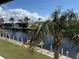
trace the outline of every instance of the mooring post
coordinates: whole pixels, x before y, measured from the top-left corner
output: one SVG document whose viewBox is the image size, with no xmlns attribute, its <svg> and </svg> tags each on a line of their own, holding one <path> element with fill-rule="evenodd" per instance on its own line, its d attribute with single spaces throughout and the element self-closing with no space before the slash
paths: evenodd
<svg viewBox="0 0 79 59">
<path fill-rule="evenodd" d="M 40 41 L 41 45 L 41 54 L 42 52 L 43 44 L 45 43 L 41 42 Z"/>
<path fill-rule="evenodd" d="M 23 38 L 21 38 L 21 42 L 23 42 Z"/>
<path fill-rule="evenodd" d="M 66 51 L 67 57 L 67 59 L 68 59 L 68 57 L 69 51 Z"/>
<path fill-rule="evenodd" d="M 14 35 L 12 39 L 14 40 Z"/>
<path fill-rule="evenodd" d="M 17 34 L 17 43 L 19 40 L 19 38 Z"/>
<path fill-rule="evenodd" d="M 50 51 L 52 52 L 52 44 L 50 47 Z"/>
<path fill-rule="evenodd" d="M 63 47 L 61 50 L 61 55 L 63 55 Z"/>
<path fill-rule="evenodd" d="M 41 48 L 41 54 L 42 52 L 42 44 L 40 48 Z"/>
<path fill-rule="evenodd" d="M 79 53 L 77 53 L 77 59 L 79 59 Z"/>
</svg>

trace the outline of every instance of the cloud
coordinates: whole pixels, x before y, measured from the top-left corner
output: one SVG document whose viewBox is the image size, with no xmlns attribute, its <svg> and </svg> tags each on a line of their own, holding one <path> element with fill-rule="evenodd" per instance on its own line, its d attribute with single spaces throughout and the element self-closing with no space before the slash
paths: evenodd
<svg viewBox="0 0 79 59">
<path fill-rule="evenodd" d="M 31 21 L 38 21 L 38 17 L 39 18 L 45 19 L 41 16 L 37 14 L 39 13 L 34 12 L 32 13 L 26 10 L 19 8 L 21 9 L 16 8 L 18 9 L 3 9 L 1 6 L 0 9 L 0 18 L 4 18 L 4 21 L 9 22 L 10 17 L 14 17 L 16 21 L 19 19 L 23 19 L 25 16 L 31 19 Z"/>
</svg>

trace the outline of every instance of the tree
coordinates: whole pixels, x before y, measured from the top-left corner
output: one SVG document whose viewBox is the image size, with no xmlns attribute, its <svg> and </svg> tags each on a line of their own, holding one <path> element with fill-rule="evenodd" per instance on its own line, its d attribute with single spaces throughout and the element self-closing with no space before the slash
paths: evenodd
<svg viewBox="0 0 79 59">
<path fill-rule="evenodd" d="M 65 12 L 67 16 L 68 20 L 67 21 L 67 25 L 68 25 L 65 30 L 64 35 L 70 39 L 73 43 L 73 45 L 74 47 L 78 45 L 79 40 L 77 39 L 79 39 L 78 35 L 79 31 L 79 26 L 78 25 L 79 21 L 78 18 L 78 14 L 73 11 L 73 9 L 72 9 L 70 10 L 69 10 Z"/>
<path fill-rule="evenodd" d="M 12 23 L 12 27 L 14 27 L 14 23 L 15 19 L 12 17 L 8 20 Z"/>
<path fill-rule="evenodd" d="M 64 24 L 66 16 L 65 15 L 61 15 L 59 18 L 60 12 L 60 10 L 55 10 L 52 14 L 51 16 L 53 19 L 52 23 L 54 24 L 54 29 L 53 27 L 54 33 L 54 47 L 53 45 L 54 49 L 54 59 L 58 59 L 58 55 L 59 55 L 58 51 L 61 44 L 62 36 L 62 31 L 64 28 L 63 29 L 64 25 Z M 52 32 L 51 31 L 51 33 L 52 33 Z"/>
<path fill-rule="evenodd" d="M 41 18 L 38 18 L 38 21 L 41 21 Z"/>
<path fill-rule="evenodd" d="M 29 23 L 28 22 L 30 19 L 29 18 L 25 16 L 23 20 L 24 26 L 25 27 L 27 27 Z"/>
<path fill-rule="evenodd" d="M 53 12 L 52 16 L 54 18 L 52 22 L 54 23 L 54 59 L 58 59 L 58 51 L 62 41 L 62 36 L 63 34 L 65 32 L 67 36 L 69 34 L 71 35 L 71 32 L 72 34 L 75 32 L 75 29 L 78 29 L 76 28 L 74 29 L 74 27 L 72 27 L 71 25 L 74 25 L 74 21 L 75 21 L 75 23 L 78 23 L 76 22 L 77 21 L 77 16 L 76 13 L 73 11 L 72 10 L 68 10 L 68 12 L 64 12 L 61 14 L 60 10 L 57 10 Z M 68 17 L 68 22 L 65 21 L 67 20 Z M 62 15 L 60 17 L 57 16 Z M 69 25 L 67 26 L 67 24 Z M 63 32 L 63 30 L 65 31 Z M 67 31 L 69 31 L 69 33 Z M 69 38 L 70 36 L 68 36 Z M 71 37 L 72 38 L 73 36 Z M 69 28 L 69 27 L 71 27 Z M 74 30 L 72 31 L 72 30 Z M 71 28 L 71 29 L 70 29 Z M 74 31 L 74 32 L 73 31 Z M 51 32 L 52 33 L 52 32 Z"/>
<path fill-rule="evenodd" d="M 76 31 L 74 30 L 77 30 L 73 28 L 75 27 L 70 26 L 74 24 L 72 23 L 74 18 L 75 22 L 77 18 L 76 16 L 76 13 L 72 12 L 74 11 L 68 12 L 63 12 L 62 15 L 60 9 L 58 9 L 54 11 L 51 15 L 52 20 L 51 21 L 49 20 L 45 21 L 47 22 L 42 22 L 39 26 L 39 28 L 38 26 L 34 33 L 32 39 L 30 41 L 31 46 L 32 45 L 36 45 L 40 42 L 44 40 L 45 40 L 46 35 L 48 34 L 52 36 L 54 36 L 54 42 L 53 46 L 54 50 L 54 59 L 58 59 L 59 58 L 58 54 L 59 55 L 58 51 L 62 41 L 62 36 L 65 32 L 67 36 L 69 33 L 71 35 L 72 32 L 73 35 L 73 31 L 72 30 Z M 68 22 L 67 20 L 68 17 Z M 68 37 L 70 37 L 69 35 Z M 69 27 L 70 27 L 70 28 L 69 29 Z M 65 35 L 64 34 L 64 36 L 65 36 Z M 70 31 L 70 32 L 69 32 L 69 31 Z"/>
<path fill-rule="evenodd" d="M 66 25 L 68 25 L 65 30 L 67 30 L 65 32 L 66 36 L 67 36 L 71 39 L 72 39 L 74 31 L 75 33 L 76 31 L 77 27 L 76 29 L 78 21 L 78 17 L 77 13 L 75 13 L 72 9 L 67 11 L 66 10 L 65 14 L 67 18 L 66 23 Z M 69 35 L 69 33 L 70 33 L 70 34 Z"/>
<path fill-rule="evenodd" d="M 23 20 L 24 23 L 28 23 L 28 22 L 30 19 L 29 18 L 25 16 Z"/>
</svg>

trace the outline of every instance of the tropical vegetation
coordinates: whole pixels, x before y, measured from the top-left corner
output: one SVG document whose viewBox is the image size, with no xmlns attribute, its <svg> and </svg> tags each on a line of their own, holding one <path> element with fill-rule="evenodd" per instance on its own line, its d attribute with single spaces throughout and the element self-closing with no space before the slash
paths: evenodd
<svg viewBox="0 0 79 59">
<path fill-rule="evenodd" d="M 58 51 L 60 46 L 62 42 L 62 38 L 64 37 L 68 37 L 72 42 L 73 40 L 73 43 L 77 42 L 76 46 L 78 44 L 79 40 L 78 41 L 79 37 L 77 36 L 79 36 L 78 32 L 79 34 L 79 24 L 78 26 L 79 22 L 77 13 L 74 12 L 73 9 L 68 10 L 64 12 L 60 12 L 62 11 L 60 9 L 56 9 L 51 15 L 49 19 L 47 21 L 43 22 L 41 22 L 41 23 L 37 28 L 35 31 L 33 36 L 30 42 L 30 45 L 33 46 L 40 44 L 39 43 L 44 41 L 45 39 L 46 41 L 46 35 L 54 36 L 54 43 L 52 45 L 53 47 L 51 48 L 54 48 L 54 59 L 58 59 Z"/>
</svg>

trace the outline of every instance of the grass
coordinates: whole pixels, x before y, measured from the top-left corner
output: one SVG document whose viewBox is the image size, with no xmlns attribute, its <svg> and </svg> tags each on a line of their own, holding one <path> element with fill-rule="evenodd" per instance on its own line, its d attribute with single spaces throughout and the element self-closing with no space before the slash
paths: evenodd
<svg viewBox="0 0 79 59">
<path fill-rule="evenodd" d="M 33 52 L 29 51 L 29 49 L 22 46 L 17 45 L 3 40 L 0 40 L 0 56 L 4 57 L 6 59 L 53 59 L 45 55 L 39 54 L 41 53 Z"/>
</svg>

